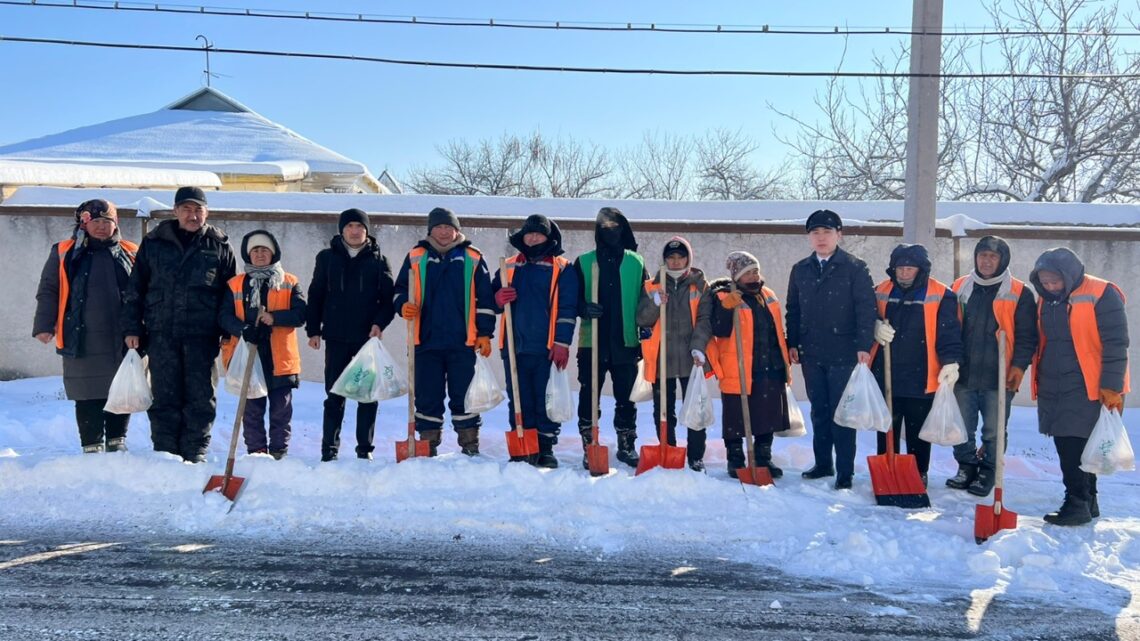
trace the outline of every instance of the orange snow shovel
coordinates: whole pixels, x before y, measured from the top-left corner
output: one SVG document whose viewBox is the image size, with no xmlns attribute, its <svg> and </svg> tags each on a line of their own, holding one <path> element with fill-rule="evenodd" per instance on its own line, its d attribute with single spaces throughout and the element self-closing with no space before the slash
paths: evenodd
<svg viewBox="0 0 1140 641">
<path fill-rule="evenodd" d="M 408 458 L 423 457 L 430 457 L 430 444 L 426 441 L 415 439 L 415 321 L 409 320 L 407 324 L 408 381 L 408 421 L 407 428 L 408 434 L 406 440 L 395 442 L 397 463 L 401 462 Z"/>
<path fill-rule="evenodd" d="M 639 463 L 636 469 L 635 476 L 658 466 L 668 469 L 684 469 L 686 462 L 686 448 L 667 444 L 667 412 L 666 399 L 667 387 L 666 368 L 667 362 L 666 339 L 666 302 L 663 297 L 659 307 L 660 312 L 659 319 L 660 328 L 659 359 L 657 378 L 659 389 L 659 446 L 647 445 L 641 447 Z M 667 277 L 666 268 L 662 266 L 659 273 L 659 281 L 663 293 Z"/>
<path fill-rule="evenodd" d="M 235 500 L 246 478 L 233 476 L 237 444 L 247 399 L 247 394 L 252 371 L 257 358 L 257 344 L 249 344 L 248 355 L 244 370 L 226 467 L 223 475 L 214 475 L 209 478 L 203 492 L 217 491 L 232 502 Z"/>
<path fill-rule="evenodd" d="M 891 347 L 888 342 L 884 347 L 885 400 L 893 422 L 886 433 L 886 454 L 867 456 L 873 491 L 878 505 L 885 506 L 893 506 L 910 509 L 930 507 L 930 501 L 918 470 L 915 456 L 908 454 L 895 454 L 894 446 L 891 359 Z"/>
<path fill-rule="evenodd" d="M 1004 459 L 1006 422 L 1006 396 L 1009 392 L 1006 388 L 1006 332 L 998 330 L 997 334 L 998 348 L 998 401 L 996 449 L 994 503 L 989 506 L 980 504 L 976 506 L 975 521 L 975 540 L 978 546 L 1002 529 L 1015 529 L 1017 524 L 1017 514 L 1005 508 L 1003 501 Z"/>
<path fill-rule="evenodd" d="M 755 466 L 755 448 L 751 427 L 747 380 L 744 359 L 743 343 L 739 307 L 735 307 L 732 313 L 740 386 L 740 395 L 747 453 L 747 467 L 736 470 L 738 480 L 743 484 L 765 486 L 774 484 L 769 468 L 765 466 Z M 734 280 L 730 284 L 730 291 L 735 293 L 737 289 Z"/>
<path fill-rule="evenodd" d="M 512 461 L 526 460 L 532 462 L 539 452 L 537 429 L 533 428 L 524 429 L 523 417 L 515 353 L 512 316 L 512 303 L 508 302 L 504 307 L 504 320 L 513 398 L 515 428 L 506 432 L 506 439 L 509 456 Z M 500 280 L 506 287 L 506 258 L 500 258 Z"/>
<path fill-rule="evenodd" d="M 608 447 L 600 445 L 599 416 L 599 386 L 598 382 L 599 366 L 598 346 L 599 342 L 598 331 L 598 321 L 593 317 L 590 321 L 591 333 L 591 442 L 585 447 L 587 464 L 591 476 L 602 476 L 609 473 L 609 456 Z M 591 265 L 591 302 L 596 304 L 598 300 L 598 267 L 596 261 Z"/>
</svg>

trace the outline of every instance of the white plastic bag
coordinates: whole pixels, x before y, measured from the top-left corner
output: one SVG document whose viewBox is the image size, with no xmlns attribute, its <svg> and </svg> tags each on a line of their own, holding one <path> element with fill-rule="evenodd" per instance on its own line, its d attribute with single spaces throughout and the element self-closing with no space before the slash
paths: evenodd
<svg viewBox="0 0 1140 641">
<path fill-rule="evenodd" d="M 495 378 L 489 358 L 477 354 L 473 378 L 465 394 L 464 401 L 464 411 L 468 414 L 477 414 L 487 412 L 500 404 L 504 398 L 503 390 Z"/>
<path fill-rule="evenodd" d="M 873 430 L 885 433 L 891 426 L 891 417 L 882 394 L 868 366 L 864 364 L 857 364 L 854 369 L 834 414 L 833 419 L 836 424 L 860 430 Z"/>
<path fill-rule="evenodd" d="M 1133 450 L 1120 414 L 1114 410 L 1110 411 L 1102 405 L 1100 416 L 1092 432 L 1081 457 L 1080 469 L 1086 472 L 1101 475 L 1106 475 L 1121 471 L 1135 471 L 1135 459 Z"/>
<path fill-rule="evenodd" d="M 680 423 L 693 430 L 704 430 L 715 423 L 715 415 L 713 411 L 711 399 L 703 369 L 700 365 L 694 365 L 691 371 L 680 414 L 678 418 Z"/>
<path fill-rule="evenodd" d="M 230 360 L 230 366 L 226 372 L 224 385 L 226 391 L 236 396 L 240 395 L 245 370 L 250 351 L 247 342 L 240 339 Z M 246 399 L 253 399 L 265 397 L 268 393 L 265 377 L 260 357 L 255 359 L 246 392 Z"/>
<path fill-rule="evenodd" d="M 653 396 L 653 387 L 646 379 L 644 375 L 645 360 L 638 361 L 638 369 L 636 378 L 630 394 L 630 401 L 634 403 L 638 403 L 651 400 Z"/>
<path fill-rule="evenodd" d="M 545 392 L 545 403 L 547 419 L 553 422 L 561 423 L 573 420 L 575 415 L 575 411 L 570 388 L 568 374 L 564 369 L 558 369 L 556 365 L 552 364 L 548 381 Z"/>
<path fill-rule="evenodd" d="M 953 446 L 964 443 L 968 440 L 964 420 L 953 391 L 953 386 L 949 384 L 939 384 L 934 398 L 932 407 L 919 433 L 919 438 L 934 445 Z"/>
<path fill-rule="evenodd" d="M 135 349 L 130 349 L 124 357 L 113 379 L 109 389 L 107 402 L 103 411 L 118 414 L 127 414 L 145 411 L 150 407 L 153 401 L 146 358 L 142 358 Z"/>
<path fill-rule="evenodd" d="M 789 429 L 779 432 L 775 432 L 775 436 L 780 437 L 797 437 L 806 435 L 806 426 L 803 414 L 798 402 L 790 385 L 786 385 L 786 392 L 789 415 Z"/>
<path fill-rule="evenodd" d="M 405 373 L 397 367 L 394 360 L 377 337 L 373 337 L 359 350 L 334 383 L 330 391 L 359 403 L 374 403 L 404 395 L 408 390 L 408 381 Z"/>
</svg>

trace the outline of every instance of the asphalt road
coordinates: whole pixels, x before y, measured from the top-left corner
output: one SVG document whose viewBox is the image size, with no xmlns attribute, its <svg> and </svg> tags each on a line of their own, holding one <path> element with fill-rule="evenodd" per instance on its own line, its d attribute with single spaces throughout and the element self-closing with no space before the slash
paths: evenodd
<svg viewBox="0 0 1140 641">
<path fill-rule="evenodd" d="M 946 588 L 916 589 L 908 595 L 885 595 L 859 586 L 807 581 L 767 568 L 709 558 L 640 554 L 606 555 L 541 547 L 485 548 L 460 539 L 418 543 L 372 543 L 368 545 L 165 539 L 133 540 L 37 533 L 22 537 L 4 531 L 0 545 L 0 640 L 160 640 L 553 639 L 697 639 L 832 640 L 1053 639 L 1069 641 L 1122 638 L 1111 615 L 1077 607 L 1013 601 L 1001 595 L 991 599 Z"/>
</svg>

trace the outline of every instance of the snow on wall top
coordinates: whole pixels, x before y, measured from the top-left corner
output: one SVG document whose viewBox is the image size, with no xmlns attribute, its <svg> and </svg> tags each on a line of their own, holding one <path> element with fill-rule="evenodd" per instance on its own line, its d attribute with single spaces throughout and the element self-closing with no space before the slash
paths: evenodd
<svg viewBox="0 0 1140 641">
<path fill-rule="evenodd" d="M 316 173 L 369 174 L 365 166 L 303 137 L 287 128 L 251 111 L 208 111 L 186 108 L 166 108 L 155 112 L 96 124 L 0 147 L 0 159 L 25 160 L 89 164 L 109 163 L 121 165 L 135 165 L 168 166 L 172 162 L 199 163 L 197 169 L 226 172 L 225 168 L 241 163 L 252 163 L 263 171 L 279 172 L 285 166 L 295 172 L 300 165 Z"/>
<path fill-rule="evenodd" d="M 561 219 L 593 219 L 601 206 L 616 206 L 633 220 L 746 221 L 780 221 L 800 223 L 815 209 L 828 208 L 838 212 L 848 222 L 900 222 L 903 216 L 903 203 L 899 201 L 674 201 L 535 198 L 466 196 L 237 192 L 217 192 L 208 194 L 211 209 L 218 211 L 254 211 L 304 213 L 336 213 L 353 206 L 372 213 L 426 213 L 436 206 L 448 207 L 461 217 L 496 216 L 524 217 L 535 212 Z M 1140 226 L 1140 205 L 1116 204 L 939 202 L 937 206 L 938 227 L 960 230 L 986 224 L 1024 224 L 1122 226 Z M 147 197 L 170 206 L 174 192 L 154 190 L 90 190 L 41 187 L 22 187 L 4 202 L 4 206 L 46 207 L 71 206 L 88 198 L 105 197 L 126 208 L 128 203 Z"/>
<path fill-rule="evenodd" d="M 69 187 L 123 187 L 128 188 L 141 185 L 189 185 L 207 188 L 218 188 L 223 183 L 213 172 L 170 167 L 166 168 L 107 166 L 97 166 L 57 163 L 46 163 L 6 160 L 0 159 L 0 184 L 35 185 L 49 185 Z"/>
</svg>

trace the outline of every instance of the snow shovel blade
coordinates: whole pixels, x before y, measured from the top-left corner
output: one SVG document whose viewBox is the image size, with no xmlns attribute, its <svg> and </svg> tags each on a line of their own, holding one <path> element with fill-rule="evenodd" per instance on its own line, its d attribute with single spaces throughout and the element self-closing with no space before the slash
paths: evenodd
<svg viewBox="0 0 1140 641">
<path fill-rule="evenodd" d="M 925 508 L 931 506 L 929 499 L 917 468 L 915 456 L 906 454 L 894 454 L 893 466 L 888 454 L 867 456 L 868 466 L 872 482 L 872 487 L 877 503 L 883 506 L 892 506 L 908 509 Z"/>
<path fill-rule="evenodd" d="M 424 457 L 428 457 L 430 453 L 430 445 L 427 441 L 419 440 L 413 440 L 414 451 L 410 453 L 407 439 L 396 443 L 396 457 L 397 463 L 401 462 L 409 458 Z"/>
<path fill-rule="evenodd" d="M 538 436 L 537 429 L 531 428 L 527 428 L 520 431 L 516 429 L 510 429 L 505 434 L 509 456 L 512 461 L 530 460 L 539 453 Z"/>
<path fill-rule="evenodd" d="M 236 498 L 246 478 L 235 476 L 226 477 L 223 475 L 212 475 L 208 481 L 203 491 L 203 494 L 213 491 L 217 491 L 230 501 L 236 501 Z"/>
<path fill-rule="evenodd" d="M 1017 514 L 1005 508 L 1002 502 L 1001 488 L 995 490 L 994 504 L 990 505 L 980 504 L 976 506 L 975 519 L 975 542 L 980 545 L 1001 530 L 1006 529 L 1016 529 L 1017 523 Z"/>
<path fill-rule="evenodd" d="M 609 474 L 609 451 L 607 446 L 596 444 L 591 444 L 586 446 L 586 451 L 587 463 L 591 476 L 603 476 Z"/>
<path fill-rule="evenodd" d="M 750 467 L 742 467 L 736 469 L 737 478 L 741 483 L 759 486 L 775 485 L 769 469 L 763 466 Z"/>
<path fill-rule="evenodd" d="M 659 466 L 668 469 L 683 469 L 686 465 L 686 447 L 672 446 L 665 442 L 658 445 L 645 445 L 640 448 L 640 454 L 639 463 L 636 469 L 635 476 Z"/>
</svg>

